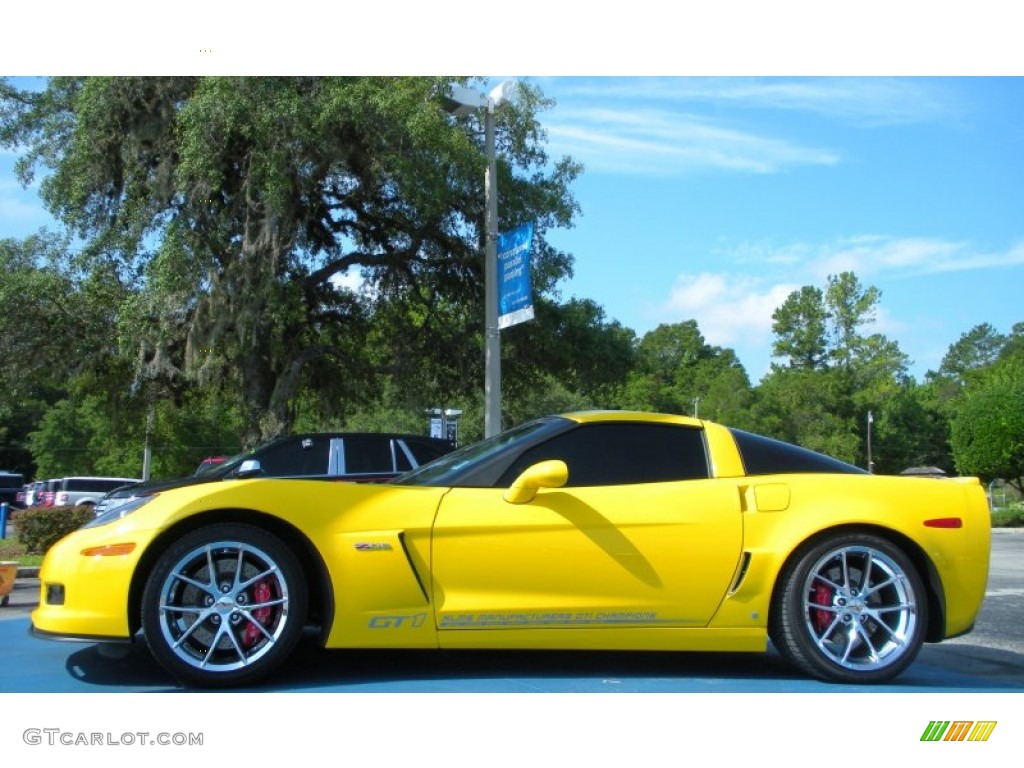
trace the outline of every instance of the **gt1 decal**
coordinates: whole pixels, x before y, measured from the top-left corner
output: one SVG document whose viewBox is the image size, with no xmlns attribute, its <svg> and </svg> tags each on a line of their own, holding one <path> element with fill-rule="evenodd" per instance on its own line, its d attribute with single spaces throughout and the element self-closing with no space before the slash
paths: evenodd
<svg viewBox="0 0 1024 768">
<path fill-rule="evenodd" d="M 510 626 L 544 626 L 548 625 L 571 626 L 601 626 L 631 624 L 655 624 L 673 622 L 673 620 L 660 618 L 657 612 L 647 611 L 574 612 L 540 612 L 483 613 L 479 614 L 467 613 L 447 614 L 441 617 L 440 628 L 468 628 Z"/>
<path fill-rule="evenodd" d="M 393 547 L 390 543 L 382 542 L 379 543 L 375 542 L 359 542 L 354 545 L 354 548 L 358 551 L 392 551 Z"/>
<path fill-rule="evenodd" d="M 404 615 L 376 616 L 370 619 L 368 626 L 371 629 L 387 629 L 416 628 L 421 627 L 425 622 L 427 617 L 427 613 L 416 613 L 418 614 Z"/>
</svg>

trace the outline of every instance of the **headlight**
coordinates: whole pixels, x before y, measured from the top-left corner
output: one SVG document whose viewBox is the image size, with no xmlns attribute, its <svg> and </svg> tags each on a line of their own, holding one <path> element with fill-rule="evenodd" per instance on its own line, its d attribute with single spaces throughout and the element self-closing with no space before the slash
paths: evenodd
<svg viewBox="0 0 1024 768">
<path fill-rule="evenodd" d="M 102 526 L 118 520 L 135 511 L 156 498 L 156 494 L 140 496 L 130 499 L 115 507 L 106 511 L 92 520 L 81 526 L 82 529 Z"/>
</svg>

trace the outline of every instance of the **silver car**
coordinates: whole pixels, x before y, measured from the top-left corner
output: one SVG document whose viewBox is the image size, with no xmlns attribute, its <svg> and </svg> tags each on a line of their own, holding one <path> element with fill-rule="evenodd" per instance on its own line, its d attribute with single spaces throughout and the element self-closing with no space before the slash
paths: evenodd
<svg viewBox="0 0 1024 768">
<path fill-rule="evenodd" d="M 81 477 L 66 477 L 61 479 L 55 493 L 53 506 L 95 506 L 109 491 L 127 484 L 140 482 L 137 478 L 99 477 L 79 476 Z"/>
</svg>

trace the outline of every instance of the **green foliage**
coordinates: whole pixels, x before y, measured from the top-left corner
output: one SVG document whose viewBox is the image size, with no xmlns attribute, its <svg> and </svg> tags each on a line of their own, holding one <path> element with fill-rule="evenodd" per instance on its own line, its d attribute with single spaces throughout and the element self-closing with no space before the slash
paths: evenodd
<svg viewBox="0 0 1024 768">
<path fill-rule="evenodd" d="M 1024 491 L 1024 360 L 1012 357 L 977 374 L 960 397 L 951 424 L 951 442 L 957 469 L 964 474 L 977 475 L 986 480 L 1001 478 L 1019 491 Z"/>
<path fill-rule="evenodd" d="M 963 384 L 973 372 L 995 363 L 1008 338 L 1001 334 L 989 323 L 982 323 L 961 335 L 959 339 L 950 346 L 938 369 L 937 376 Z"/>
<path fill-rule="evenodd" d="M 51 403 L 59 397 L 66 373 L 72 374 L 93 357 L 88 349 L 89 317 L 76 300 L 76 283 L 63 271 L 65 240 L 46 232 L 22 240 L 0 239 L 0 358 L 4 364 L 0 366 L 0 467 L 17 469 L 30 477 L 32 465 L 27 436 Z"/>
<path fill-rule="evenodd" d="M 854 464 L 862 464 L 858 423 L 851 407 L 847 378 L 840 370 L 809 370 L 777 367 L 763 379 L 756 391 L 751 411 L 752 428 L 766 435 L 804 446 Z"/>
<path fill-rule="evenodd" d="M 850 369 L 858 359 L 865 359 L 865 339 L 860 333 L 860 329 L 874 320 L 881 293 L 875 286 L 863 287 L 853 272 L 843 272 L 838 275 L 829 277 L 825 295 L 829 333 L 829 354 L 833 363 L 841 368 Z"/>
<path fill-rule="evenodd" d="M 824 290 L 808 285 L 792 293 L 773 316 L 776 338 L 772 354 L 787 360 L 787 367 L 776 366 L 758 389 L 752 422 L 772 436 L 790 440 L 856 464 L 868 466 L 867 416 L 870 411 L 880 417 L 882 460 L 871 458 L 876 471 L 899 472 L 908 458 L 918 452 L 895 433 L 912 418 L 913 405 L 903 400 L 898 414 L 894 403 L 912 382 L 907 372 L 909 361 L 896 344 L 880 334 L 865 335 L 862 330 L 874 320 L 881 295 L 877 287 L 863 287 L 854 273 L 845 272 L 829 277 Z M 918 414 L 917 423 L 921 425 L 925 416 Z"/>
<path fill-rule="evenodd" d="M 133 364 L 132 381 L 151 398 L 178 398 L 193 385 L 217 382 L 236 390 L 246 445 L 291 429 L 301 391 L 309 386 L 348 411 L 372 400 L 380 372 L 372 366 L 370 316 L 386 315 L 392 324 L 389 339 L 413 338 L 419 320 L 439 305 L 458 313 L 479 302 L 483 279 L 479 256 L 484 197 L 481 115 L 455 119 L 443 109 L 448 80 L 432 78 L 316 77 L 101 77 L 51 79 L 46 90 L 34 94 L 4 86 L 0 142 L 24 150 L 18 169 L 26 182 L 39 166 L 49 171 L 40 192 L 51 211 L 87 241 L 84 260 L 90 271 L 105 266 L 116 274 L 137 276 L 137 289 L 117 305 L 120 350 Z M 550 105 L 536 89 L 526 86 L 518 103 L 501 109 L 498 116 L 502 228 L 527 220 L 534 222 L 536 287 L 543 294 L 570 271 L 572 259 L 545 242 L 548 228 L 570 226 L 579 209 L 568 190 L 581 168 L 569 159 L 549 163 L 536 113 Z M 359 294 L 338 287 L 334 278 L 359 272 L 367 289 Z"/>
<path fill-rule="evenodd" d="M 995 528 L 1019 528 L 1024 527 L 1024 504 L 1018 504 L 995 510 L 992 513 L 992 526 Z"/>
<path fill-rule="evenodd" d="M 690 320 L 681 323 L 665 324 L 646 334 L 636 345 L 636 366 L 627 374 L 625 384 L 619 389 L 615 403 L 617 407 L 692 415 L 742 426 L 751 391 L 747 376 L 732 350 L 724 349 L 707 344 L 695 321 Z"/>
<path fill-rule="evenodd" d="M 37 476 L 46 478 L 73 475 L 91 475 L 141 478 L 147 430 L 152 451 L 151 476 L 155 478 L 175 477 L 190 474 L 202 459 L 212 455 L 232 455 L 240 450 L 241 421 L 238 411 L 205 389 L 188 392 L 179 403 L 161 400 L 152 404 L 153 421 L 149 422 L 149 406 L 143 399 L 131 399 L 125 391 L 121 397 L 104 396 L 91 391 L 77 394 L 54 404 L 41 419 L 38 429 L 28 436 L 37 465 Z"/>
<path fill-rule="evenodd" d="M 1024 359 L 1024 321 L 1013 325 L 1009 334 L 1006 338 L 1004 344 L 1000 350 L 999 355 L 999 360 L 1007 360 L 1013 358 L 1020 359 Z"/>
<path fill-rule="evenodd" d="M 905 376 L 907 360 L 895 344 L 878 334 L 865 336 L 860 331 L 874 320 L 882 294 L 875 286 L 864 287 L 852 271 L 829 277 L 825 291 L 809 285 L 791 293 L 773 315 L 775 337 L 773 356 L 787 359 L 789 367 L 807 370 L 818 370 L 834 367 L 872 377 L 872 368 L 881 370 L 885 376 Z"/>
<path fill-rule="evenodd" d="M 773 330 L 776 336 L 772 351 L 773 356 L 788 359 L 789 367 L 810 370 L 819 369 L 827 359 L 827 315 L 823 290 L 812 286 L 805 286 L 790 294 L 785 301 L 773 314 Z"/>
<path fill-rule="evenodd" d="M 91 506 L 79 506 L 75 507 L 44 507 L 21 510 L 16 513 L 14 520 L 17 527 L 19 541 L 29 554 L 44 554 L 52 545 L 90 520 L 95 518 L 95 514 Z"/>
<path fill-rule="evenodd" d="M 895 389 L 881 400 L 881 404 L 874 410 L 873 453 L 874 471 L 880 474 L 897 474 L 910 467 L 935 466 L 950 474 L 955 473 L 948 438 L 948 421 L 935 405 L 929 385 L 921 386 L 911 382 Z"/>
</svg>

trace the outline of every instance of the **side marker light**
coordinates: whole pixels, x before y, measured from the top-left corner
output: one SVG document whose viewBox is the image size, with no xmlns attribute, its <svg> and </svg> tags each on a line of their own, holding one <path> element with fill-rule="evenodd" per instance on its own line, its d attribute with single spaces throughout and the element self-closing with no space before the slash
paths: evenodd
<svg viewBox="0 0 1024 768">
<path fill-rule="evenodd" d="M 132 543 L 123 543 L 86 548 L 80 552 L 84 556 L 120 556 L 129 554 L 135 549 L 136 545 L 133 541 Z"/>
<path fill-rule="evenodd" d="M 925 520 L 924 523 L 925 527 L 951 529 L 959 529 L 963 527 L 962 519 L 958 517 L 949 517 L 947 518 L 938 518 Z"/>
</svg>

